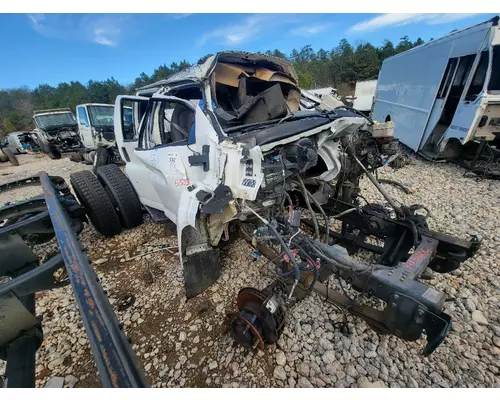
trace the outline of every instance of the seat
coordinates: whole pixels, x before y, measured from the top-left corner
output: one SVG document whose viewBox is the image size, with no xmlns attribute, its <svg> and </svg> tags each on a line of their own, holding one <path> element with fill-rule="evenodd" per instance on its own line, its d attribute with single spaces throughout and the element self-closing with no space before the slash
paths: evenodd
<svg viewBox="0 0 500 400">
<path fill-rule="evenodd" d="M 171 121 L 171 136 L 172 142 L 182 141 L 188 139 L 189 133 L 194 122 L 195 118 L 195 113 L 189 108 L 179 103 L 174 108 Z"/>
</svg>

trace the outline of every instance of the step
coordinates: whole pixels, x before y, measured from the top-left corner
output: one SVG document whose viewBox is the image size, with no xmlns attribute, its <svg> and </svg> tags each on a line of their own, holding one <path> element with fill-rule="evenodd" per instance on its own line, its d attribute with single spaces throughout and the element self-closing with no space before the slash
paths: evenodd
<svg viewBox="0 0 500 400">
<path fill-rule="evenodd" d="M 165 215 L 163 211 L 144 205 L 144 206 L 150 215 L 154 222 L 158 222 L 169 221 L 168 217 Z"/>
</svg>

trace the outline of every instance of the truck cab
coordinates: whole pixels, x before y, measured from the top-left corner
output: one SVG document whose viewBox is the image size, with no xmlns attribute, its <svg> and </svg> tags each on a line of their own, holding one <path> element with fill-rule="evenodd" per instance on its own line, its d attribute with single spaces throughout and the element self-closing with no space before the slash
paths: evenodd
<svg viewBox="0 0 500 400">
<path fill-rule="evenodd" d="M 83 156 L 87 161 L 92 162 L 99 160 L 99 164 L 106 164 L 110 162 L 120 162 L 121 160 L 116 144 L 114 126 L 114 104 L 89 103 L 77 105 L 76 112 L 78 127 L 84 148 Z M 123 110 L 127 118 L 131 121 L 132 109 L 130 107 Z"/>
</svg>

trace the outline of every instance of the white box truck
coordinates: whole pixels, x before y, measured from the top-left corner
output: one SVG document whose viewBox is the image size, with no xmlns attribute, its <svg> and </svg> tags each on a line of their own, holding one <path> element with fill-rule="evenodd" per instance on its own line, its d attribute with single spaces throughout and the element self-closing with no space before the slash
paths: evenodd
<svg viewBox="0 0 500 400">
<path fill-rule="evenodd" d="M 500 28 L 498 24 L 499 16 L 485 22 L 450 34 L 384 60 L 379 75 L 373 110 L 373 119 L 380 121 L 394 121 L 394 136 L 412 149 L 429 159 L 456 159 L 462 154 L 465 144 L 481 140 L 496 146 L 500 140 Z"/>
</svg>

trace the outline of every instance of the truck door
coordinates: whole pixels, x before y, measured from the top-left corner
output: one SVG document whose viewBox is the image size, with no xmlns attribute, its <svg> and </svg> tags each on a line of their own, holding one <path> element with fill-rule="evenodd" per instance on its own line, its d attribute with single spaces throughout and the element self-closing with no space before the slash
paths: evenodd
<svg viewBox="0 0 500 400">
<path fill-rule="evenodd" d="M 217 162 L 222 158 L 218 154 L 218 136 L 199 107 L 189 101 L 175 97 L 163 96 L 156 96 L 151 99 L 148 109 L 147 123 L 141 131 L 139 140 L 140 146 L 135 149 L 135 154 L 150 171 L 150 178 L 163 206 L 165 214 L 173 221 L 177 223 L 177 217 L 182 193 L 190 186 L 202 187 L 210 193 L 217 187 L 219 171 Z"/>
<path fill-rule="evenodd" d="M 95 149 L 94 143 L 94 139 L 92 135 L 92 129 L 90 124 L 90 120 L 85 105 L 80 105 L 76 107 L 77 114 L 78 128 L 81 139 L 84 146 L 89 149 Z"/>
<path fill-rule="evenodd" d="M 150 178 L 150 171 L 136 155 L 135 150 L 139 145 L 139 130 L 144 117 L 150 98 L 137 96 L 118 96 L 116 100 L 114 111 L 114 128 L 116 141 L 121 158 L 126 163 L 125 172 L 135 189 L 142 204 L 153 208 L 162 210 L 163 206 Z"/>
<path fill-rule="evenodd" d="M 205 115 L 200 108 L 189 101 L 174 97 L 157 95 L 148 100 L 146 109 L 138 126 L 137 138 L 127 147 L 127 142 L 120 143 L 117 135 L 120 152 L 124 146 L 128 156 L 126 171 L 142 202 L 147 205 L 163 211 L 170 220 L 176 223 L 181 195 L 190 186 L 204 187 L 208 191 L 213 191 L 218 184 L 220 154 L 218 154 L 218 137 Z M 116 122 L 123 117 L 115 115 L 115 132 L 117 132 Z M 115 113 L 120 111 L 118 98 Z M 135 112 L 134 117 L 139 115 Z"/>
<path fill-rule="evenodd" d="M 486 74 L 488 69 L 489 59 L 489 53 L 486 49 L 478 55 L 479 59 L 475 66 L 476 67 L 461 96 L 449 127 L 446 133 L 446 138 L 458 138 L 463 144 L 472 139 L 476 127 L 482 114 L 479 110 L 484 106 L 482 103 L 482 95 L 484 91 Z"/>
</svg>

